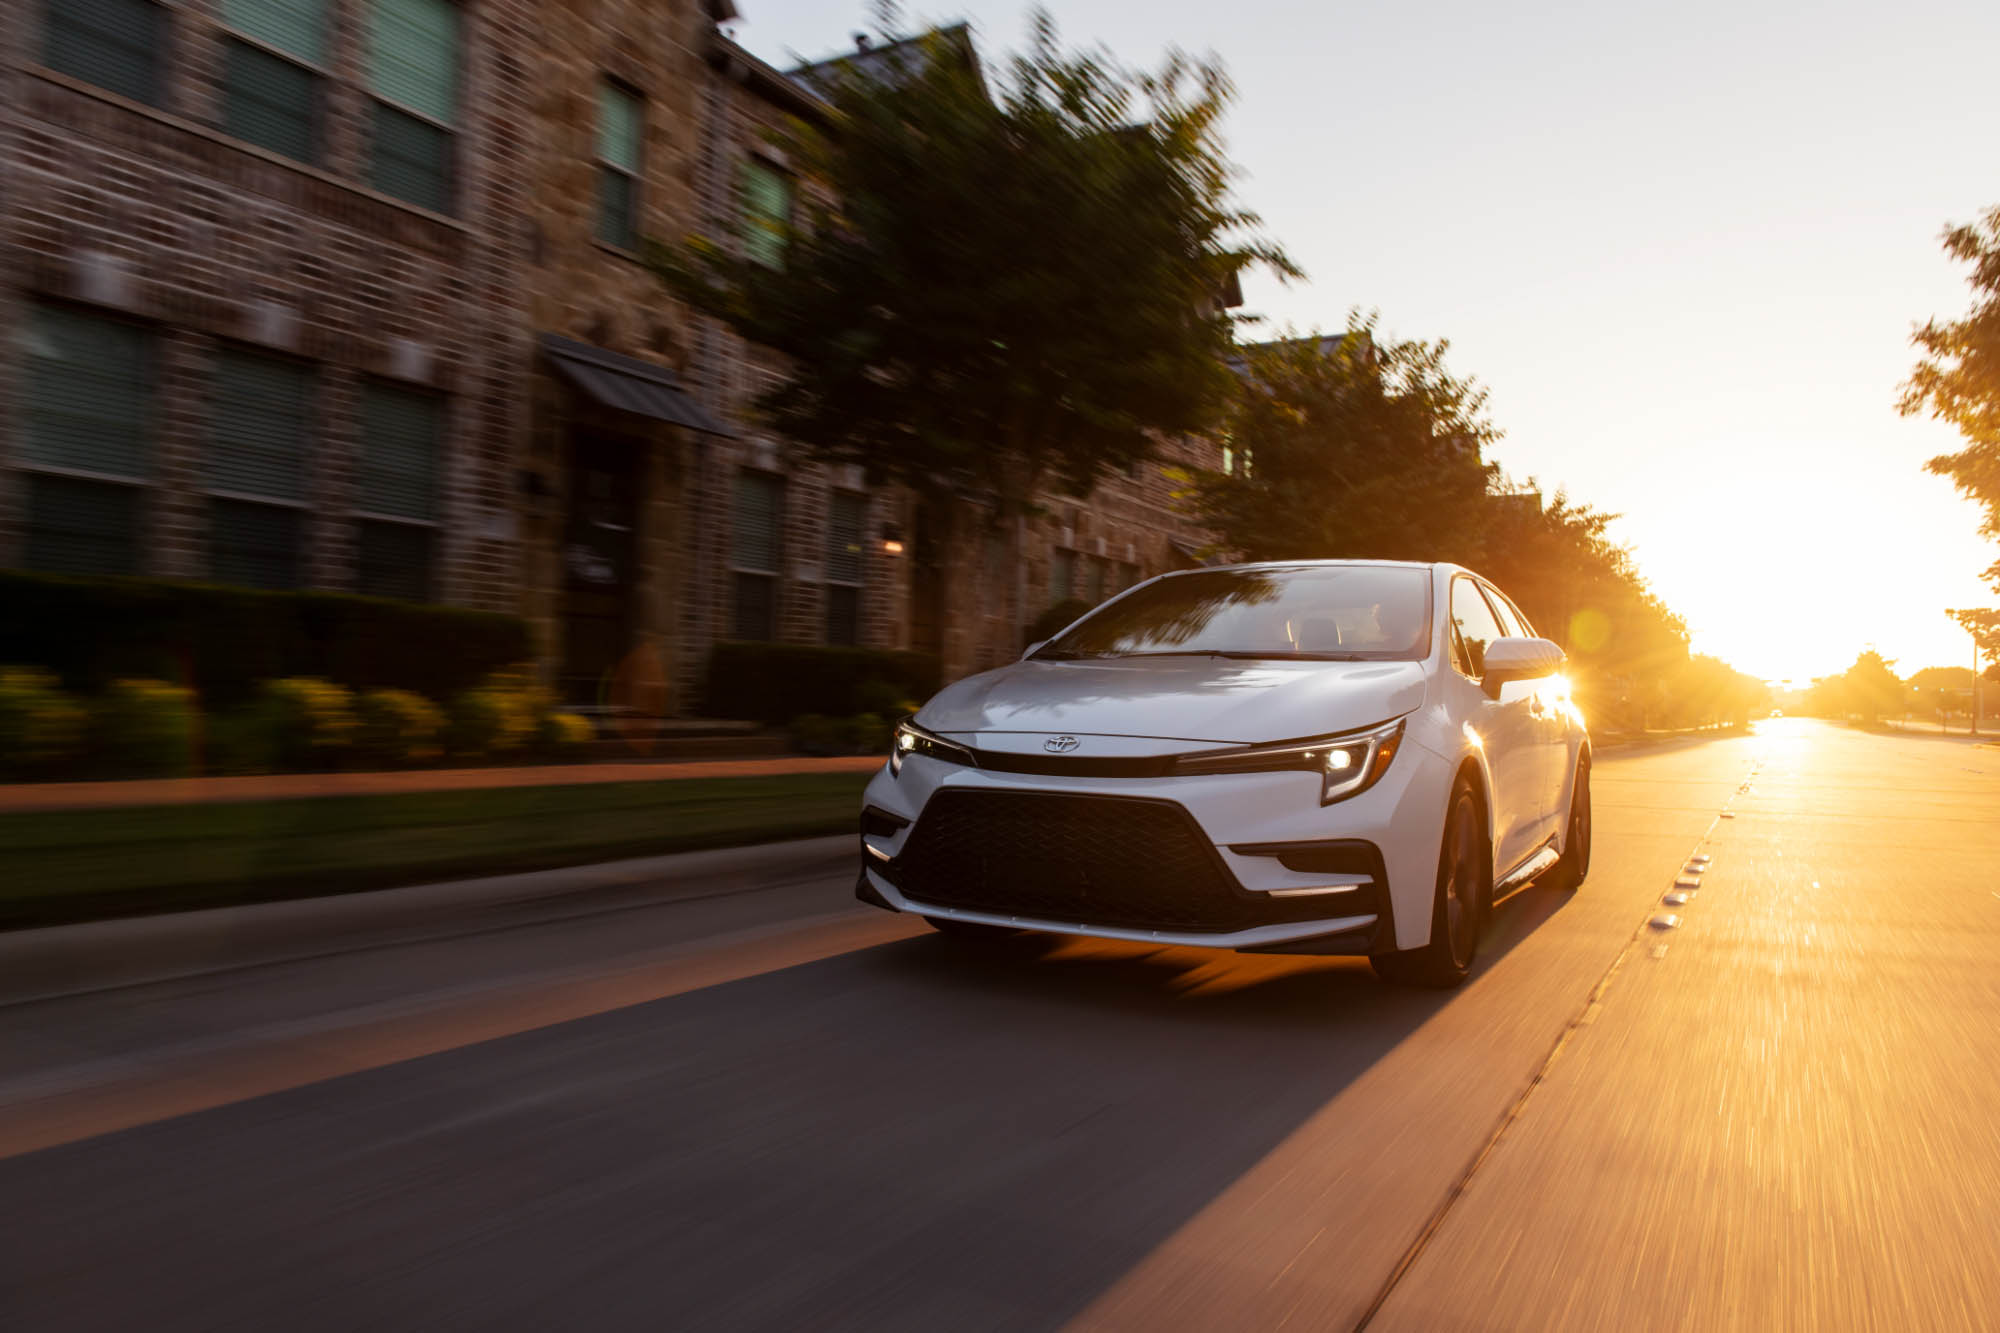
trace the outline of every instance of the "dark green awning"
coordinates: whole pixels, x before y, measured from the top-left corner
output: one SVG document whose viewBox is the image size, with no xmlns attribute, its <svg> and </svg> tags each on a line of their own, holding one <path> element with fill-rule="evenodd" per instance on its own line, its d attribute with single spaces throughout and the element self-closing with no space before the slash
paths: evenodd
<svg viewBox="0 0 2000 1333">
<path fill-rule="evenodd" d="M 684 392 L 671 372 L 660 366 L 558 335 L 543 333 L 539 341 L 553 368 L 577 389 L 606 407 L 716 435 L 730 436 L 735 433 L 715 421 L 690 394 Z"/>
</svg>

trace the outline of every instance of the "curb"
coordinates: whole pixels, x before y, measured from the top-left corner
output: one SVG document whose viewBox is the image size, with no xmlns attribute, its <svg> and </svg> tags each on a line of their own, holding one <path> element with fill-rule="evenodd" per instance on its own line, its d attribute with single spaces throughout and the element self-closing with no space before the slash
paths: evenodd
<svg viewBox="0 0 2000 1333">
<path fill-rule="evenodd" d="M 829 873 L 854 860 L 854 837 L 842 835 L 664 855 L 407 887 L 30 929 L 0 934 L 0 1005 L 11 1005 L 407 943 L 477 934 L 554 920 L 746 892 Z"/>
</svg>

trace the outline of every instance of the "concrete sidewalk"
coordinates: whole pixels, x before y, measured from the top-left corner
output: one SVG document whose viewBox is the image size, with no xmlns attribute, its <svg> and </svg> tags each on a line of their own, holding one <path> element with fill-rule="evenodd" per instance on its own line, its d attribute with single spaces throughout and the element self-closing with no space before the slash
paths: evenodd
<svg viewBox="0 0 2000 1333">
<path fill-rule="evenodd" d="M 9 813 L 191 804 L 231 803 L 330 796 L 351 796 L 668 780 L 869 772 L 883 764 L 881 755 L 669 762 L 625 762 L 517 767 L 271 775 L 0 785 L 0 814 Z"/>
</svg>

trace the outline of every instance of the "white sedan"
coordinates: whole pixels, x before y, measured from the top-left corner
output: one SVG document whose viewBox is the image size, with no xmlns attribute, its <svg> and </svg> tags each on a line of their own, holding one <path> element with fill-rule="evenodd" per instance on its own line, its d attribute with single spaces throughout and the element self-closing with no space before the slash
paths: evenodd
<svg viewBox="0 0 2000 1333">
<path fill-rule="evenodd" d="M 1011 665 L 953 683 L 897 729 L 891 756 L 864 794 L 860 898 L 883 908 L 920 914 L 946 933 L 1047 932 L 1269 952 L 1368 955 L 1384 977 L 1444 987 L 1465 979 L 1493 902 L 1538 877 L 1573 889 L 1587 874 L 1591 844 L 1589 736 L 1560 673 L 1565 658 L 1492 583 L 1456 565 L 1316 560 L 1211 568 L 1159 576 L 1105 603 Z"/>
</svg>

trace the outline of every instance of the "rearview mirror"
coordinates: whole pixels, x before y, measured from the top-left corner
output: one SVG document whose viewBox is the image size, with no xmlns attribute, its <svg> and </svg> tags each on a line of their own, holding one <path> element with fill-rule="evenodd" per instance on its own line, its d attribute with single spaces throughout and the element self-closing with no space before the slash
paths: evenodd
<svg viewBox="0 0 2000 1333">
<path fill-rule="evenodd" d="M 1486 647 L 1483 664 L 1482 687 L 1489 698 L 1499 699 L 1502 685 L 1512 682 L 1545 678 L 1556 674 L 1566 662 L 1566 655 L 1558 644 L 1543 638 L 1503 637 L 1491 641 Z"/>
</svg>

